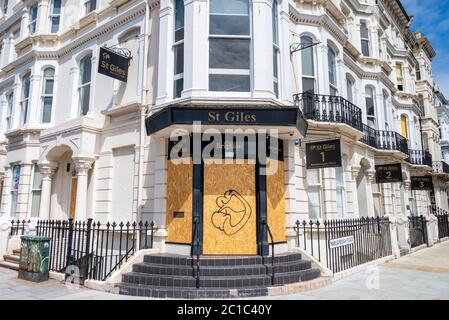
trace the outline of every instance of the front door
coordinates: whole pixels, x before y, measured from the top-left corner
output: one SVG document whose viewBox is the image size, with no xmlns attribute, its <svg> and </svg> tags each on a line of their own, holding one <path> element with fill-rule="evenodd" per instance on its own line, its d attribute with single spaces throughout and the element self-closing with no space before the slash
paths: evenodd
<svg viewBox="0 0 449 320">
<path fill-rule="evenodd" d="M 77 178 L 72 178 L 71 183 L 71 189 L 70 208 L 70 213 L 69 218 L 71 219 L 75 219 L 76 200 L 77 188 Z"/>
<path fill-rule="evenodd" d="M 257 254 L 256 207 L 256 165 L 242 160 L 243 163 L 229 164 L 218 164 L 205 161 L 204 168 L 203 237 L 203 254 L 208 255 L 246 255 Z"/>
</svg>

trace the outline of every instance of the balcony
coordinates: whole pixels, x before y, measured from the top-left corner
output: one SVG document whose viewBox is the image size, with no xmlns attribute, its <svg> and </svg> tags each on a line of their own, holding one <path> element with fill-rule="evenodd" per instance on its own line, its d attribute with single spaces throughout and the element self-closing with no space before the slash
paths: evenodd
<svg viewBox="0 0 449 320">
<path fill-rule="evenodd" d="M 434 161 L 433 164 L 433 170 L 435 173 L 444 174 L 449 174 L 449 164 L 443 161 Z"/>
<path fill-rule="evenodd" d="M 408 155 L 408 148 L 407 139 L 398 133 L 397 132 L 389 131 L 377 130 L 368 126 L 363 123 L 363 129 L 364 137 L 360 141 L 364 143 L 377 149 L 382 150 L 399 151 L 407 155 Z"/>
<path fill-rule="evenodd" d="M 416 165 L 425 165 L 431 167 L 432 167 L 432 155 L 427 151 L 409 149 L 408 158 L 405 160 L 411 164 Z"/>
<path fill-rule="evenodd" d="M 346 124 L 362 132 L 362 110 L 347 100 L 339 96 L 321 95 L 309 93 L 302 93 L 294 95 L 295 106 L 296 104 L 303 112 L 306 119 L 321 122 L 326 122 Z"/>
</svg>

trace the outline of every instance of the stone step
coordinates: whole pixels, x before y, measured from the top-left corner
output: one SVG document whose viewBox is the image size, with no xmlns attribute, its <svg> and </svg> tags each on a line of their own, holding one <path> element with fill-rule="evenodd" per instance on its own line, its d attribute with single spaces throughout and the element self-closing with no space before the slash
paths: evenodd
<svg viewBox="0 0 449 320">
<path fill-rule="evenodd" d="M 13 263 L 19 264 L 20 260 L 20 256 L 16 255 L 4 255 L 4 260 L 8 262 Z"/>
<path fill-rule="evenodd" d="M 0 261 L 0 267 L 6 268 L 18 271 L 19 269 L 19 264 L 15 263 L 13 263 L 5 261 Z"/>
<path fill-rule="evenodd" d="M 230 266 L 253 265 L 262 264 L 263 259 L 265 264 L 270 264 L 272 259 L 271 256 L 262 258 L 261 256 L 240 256 L 230 257 L 216 256 L 218 257 L 210 256 L 200 256 L 200 266 Z M 177 256 L 165 254 L 158 254 L 154 255 L 148 255 L 144 256 L 144 262 L 158 264 L 182 266 L 191 266 L 196 263 L 196 257 Z M 291 262 L 301 259 L 301 253 L 288 253 L 275 256 L 275 263 Z"/>
<path fill-rule="evenodd" d="M 161 298 L 190 299 L 212 298 L 221 299 L 235 297 L 255 297 L 268 295 L 268 290 L 266 287 L 231 289 L 216 289 L 210 288 L 206 289 L 202 288 L 197 289 L 195 288 L 171 287 L 145 286 L 133 284 L 119 284 L 119 293 L 125 295 Z"/>
<path fill-rule="evenodd" d="M 20 256 L 21 250 L 22 249 L 14 249 L 13 251 L 13 255 L 15 255 Z"/>
<path fill-rule="evenodd" d="M 200 266 L 200 276 L 246 276 L 267 274 L 267 271 L 270 275 L 272 268 L 271 264 L 267 265 L 262 265 L 257 265 L 225 266 L 227 267 L 217 266 Z M 196 266 L 184 266 L 186 265 L 178 266 L 144 262 L 133 265 L 133 272 L 142 273 L 181 276 L 191 276 L 196 268 Z M 311 262 L 304 260 L 298 260 L 293 262 L 277 263 L 274 265 L 275 273 L 283 273 L 303 270 L 311 268 Z"/>
<path fill-rule="evenodd" d="M 122 282 L 125 284 L 137 284 L 145 286 L 172 287 L 181 287 L 192 288 L 196 287 L 196 278 L 192 276 L 178 276 L 132 272 L 123 275 Z M 244 276 L 218 277 L 212 276 L 200 276 L 200 288 L 237 288 L 256 287 L 271 286 L 271 275 L 261 274 L 262 275 Z M 279 274 L 275 274 L 275 285 L 280 285 L 310 280 L 320 276 L 320 270 L 316 269 L 308 269 L 299 271 Z"/>
</svg>

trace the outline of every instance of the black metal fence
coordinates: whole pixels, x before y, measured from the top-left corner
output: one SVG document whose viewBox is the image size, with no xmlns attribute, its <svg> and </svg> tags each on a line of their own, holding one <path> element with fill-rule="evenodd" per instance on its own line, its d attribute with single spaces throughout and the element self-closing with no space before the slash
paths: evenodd
<svg viewBox="0 0 449 320">
<path fill-rule="evenodd" d="M 410 244 L 412 248 L 425 244 L 428 245 L 427 222 L 424 216 L 420 215 L 422 216 L 410 216 L 408 217 L 409 221 L 409 234 Z"/>
<path fill-rule="evenodd" d="M 412 164 L 417 165 L 428 165 L 426 166 L 432 167 L 432 156 L 429 152 L 421 150 L 417 150 L 409 149 L 409 151 L 408 158 L 405 160 Z"/>
<path fill-rule="evenodd" d="M 363 131 L 364 135 L 360 141 L 364 143 L 377 149 L 384 150 L 400 151 L 401 152 L 408 155 L 409 154 L 408 147 L 407 139 L 398 133 L 393 131 L 377 130 L 368 126 L 363 123 Z"/>
<path fill-rule="evenodd" d="M 294 94 L 294 99 L 297 106 L 302 110 L 305 117 L 311 120 L 323 122 L 344 123 L 362 132 L 362 110 L 352 103 L 340 96 L 323 95 L 308 93 Z"/>
<path fill-rule="evenodd" d="M 392 253 L 390 233 L 390 221 L 386 218 L 368 218 L 319 221 L 297 221 L 295 228 L 297 239 L 297 246 L 301 247 L 325 265 L 335 273 L 343 271 L 368 262 L 373 261 L 391 255 Z"/>
<path fill-rule="evenodd" d="M 433 205 L 433 206 L 430 207 L 431 213 L 437 217 L 438 221 L 438 235 L 439 239 L 449 237 L 449 212 L 443 209 Z"/>
<path fill-rule="evenodd" d="M 51 237 L 49 266 L 52 271 L 71 273 L 78 271 L 81 283 L 87 279 L 91 279 L 104 281 L 116 270 L 120 268 L 137 250 L 153 248 L 154 233 L 157 229 L 153 222 L 106 223 L 94 222 L 90 218 L 88 221 L 52 220 L 38 221 L 35 235 Z"/>
<path fill-rule="evenodd" d="M 17 220 L 12 220 L 11 223 L 11 236 L 15 236 L 24 235 L 27 227 L 30 223 L 30 220 L 21 220 L 23 221 Z"/>
</svg>

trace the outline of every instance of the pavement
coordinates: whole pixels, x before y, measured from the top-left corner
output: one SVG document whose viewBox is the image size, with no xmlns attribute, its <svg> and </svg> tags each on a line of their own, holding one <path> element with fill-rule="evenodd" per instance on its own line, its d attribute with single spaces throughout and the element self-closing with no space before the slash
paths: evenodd
<svg viewBox="0 0 449 320">
<path fill-rule="evenodd" d="M 298 294 L 263 297 L 259 299 L 311 300 L 449 300 L 449 240 L 429 248 L 426 248 L 396 260 L 375 266 L 369 266 L 340 280 L 333 282 L 330 286 Z M 39 284 L 26 281 L 17 278 L 17 272 L 7 269 L 0 268 L 0 300 L 106 300 L 129 299 L 146 299 L 106 293 L 81 287 L 76 289 L 54 280 L 50 280 Z"/>
</svg>

